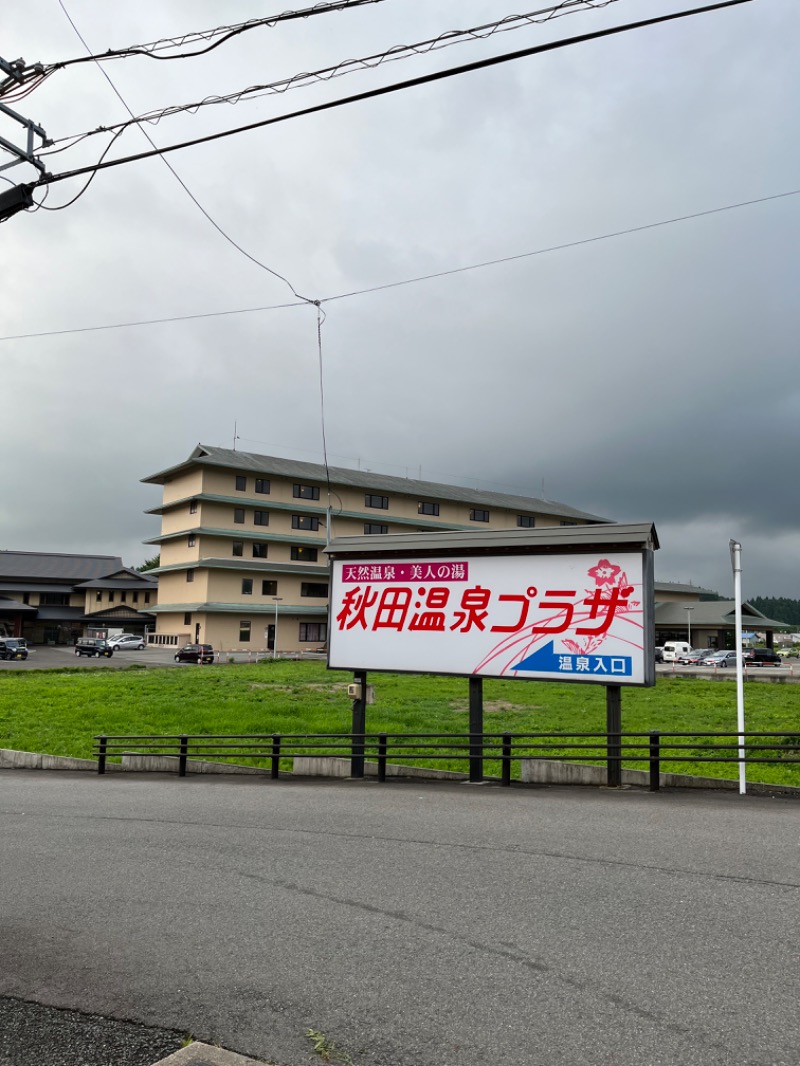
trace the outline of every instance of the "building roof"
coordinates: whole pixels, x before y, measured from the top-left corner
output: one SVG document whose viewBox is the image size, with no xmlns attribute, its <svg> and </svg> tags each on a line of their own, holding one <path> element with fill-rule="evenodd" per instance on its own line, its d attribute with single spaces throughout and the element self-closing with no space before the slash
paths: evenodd
<svg viewBox="0 0 800 1066">
<path fill-rule="evenodd" d="M 687 584 L 672 582 L 666 582 L 654 581 L 654 588 L 657 595 L 659 592 L 690 593 L 698 596 L 705 595 L 717 595 L 714 591 L 700 586 L 696 586 L 692 584 Z"/>
<path fill-rule="evenodd" d="M 478 531 L 443 531 L 435 533 L 413 533 L 336 537 L 326 550 L 331 556 L 355 555 L 412 554 L 419 553 L 444 554 L 478 552 L 524 552 L 534 549 L 546 551 L 578 552 L 610 549 L 635 551 L 647 548 L 655 550 L 659 547 L 656 531 L 652 523 L 630 524 L 605 523 L 597 526 L 578 525 L 552 528 Z"/>
<path fill-rule="evenodd" d="M 735 626 L 735 600 L 721 600 L 719 601 L 702 601 L 690 606 L 690 622 L 692 630 L 701 629 L 729 628 Z M 656 602 L 654 611 L 655 625 L 662 627 L 682 628 L 687 626 L 687 605 L 679 602 Z M 792 629 L 791 625 L 770 619 L 746 602 L 742 606 L 742 623 L 746 628 L 759 631 Z"/>
<path fill-rule="evenodd" d="M 142 479 L 143 483 L 164 484 L 176 475 L 200 466 L 217 467 L 239 472 L 246 471 L 261 475 L 269 475 L 325 483 L 329 473 L 331 482 L 336 485 L 417 496 L 421 499 L 433 499 L 468 503 L 565 517 L 588 523 L 604 523 L 606 519 L 557 502 L 522 496 L 381 474 L 369 471 L 330 467 L 328 472 L 322 464 L 303 462 L 199 444 L 186 461 Z"/>
<path fill-rule="evenodd" d="M 80 582 L 103 576 L 124 569 L 122 559 L 116 556 L 31 552 L 0 550 L 0 578 L 23 580 L 59 580 L 70 583 Z"/>
</svg>

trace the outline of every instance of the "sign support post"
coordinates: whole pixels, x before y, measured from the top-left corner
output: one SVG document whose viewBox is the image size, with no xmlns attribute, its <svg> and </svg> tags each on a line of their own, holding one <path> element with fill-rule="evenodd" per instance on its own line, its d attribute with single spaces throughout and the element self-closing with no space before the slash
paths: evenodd
<svg viewBox="0 0 800 1066">
<path fill-rule="evenodd" d="M 351 778 L 364 779 L 364 752 L 365 748 L 364 737 L 366 730 L 367 671 L 354 671 L 354 682 L 360 686 L 360 696 L 352 702 L 352 719 Z"/>
<path fill-rule="evenodd" d="M 622 725 L 621 702 L 621 685 L 606 685 L 606 692 L 607 769 L 607 788 L 620 788 L 622 783 L 622 758 L 621 739 Z"/>
<path fill-rule="evenodd" d="M 469 676 L 469 724 L 470 742 L 469 779 L 470 783 L 481 783 L 483 779 L 483 763 L 482 750 L 484 726 L 483 721 L 483 678 L 479 676 Z"/>
</svg>

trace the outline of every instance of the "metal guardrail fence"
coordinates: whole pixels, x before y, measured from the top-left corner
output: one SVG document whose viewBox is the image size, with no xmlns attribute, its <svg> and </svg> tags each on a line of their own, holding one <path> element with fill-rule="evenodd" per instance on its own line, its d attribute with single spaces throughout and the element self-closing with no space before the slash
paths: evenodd
<svg viewBox="0 0 800 1066">
<path fill-rule="evenodd" d="M 179 776 L 186 776 L 188 759 L 256 759 L 268 762 L 272 779 L 279 779 L 281 758 L 330 757 L 349 759 L 353 778 L 363 778 L 365 760 L 376 761 L 378 781 L 385 781 L 388 761 L 463 761 L 468 768 L 470 781 L 482 781 L 485 761 L 499 763 L 501 785 L 511 786 L 513 762 L 534 759 L 607 764 L 607 785 L 618 788 L 622 781 L 623 762 L 630 768 L 648 767 L 650 791 L 659 790 L 662 763 L 730 764 L 800 764 L 800 735 L 779 732 L 738 734 L 730 733 L 673 733 L 651 732 L 647 733 L 404 734 L 271 734 L 249 735 L 96 735 L 92 754 L 97 758 L 99 774 L 105 774 L 107 759 L 127 755 L 177 758 Z"/>
</svg>

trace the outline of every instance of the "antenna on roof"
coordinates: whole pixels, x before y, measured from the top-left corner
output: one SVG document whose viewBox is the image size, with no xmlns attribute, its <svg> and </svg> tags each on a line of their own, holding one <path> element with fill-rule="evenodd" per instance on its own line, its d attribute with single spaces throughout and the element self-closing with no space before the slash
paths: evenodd
<svg viewBox="0 0 800 1066">
<path fill-rule="evenodd" d="M 233 450 L 236 451 L 236 442 L 239 438 L 237 431 L 237 426 L 238 424 L 236 420 L 234 423 L 233 447 Z"/>
</svg>

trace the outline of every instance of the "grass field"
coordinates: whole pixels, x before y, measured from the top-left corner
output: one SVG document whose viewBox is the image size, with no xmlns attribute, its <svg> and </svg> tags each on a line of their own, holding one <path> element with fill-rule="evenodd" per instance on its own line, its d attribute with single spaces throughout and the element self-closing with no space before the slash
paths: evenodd
<svg viewBox="0 0 800 1066">
<path fill-rule="evenodd" d="M 90 758 L 94 735 L 298 733 L 348 733 L 352 709 L 345 690 L 352 675 L 328 670 L 323 662 L 267 660 L 259 664 L 175 669 L 68 669 L 57 671 L 3 671 L 0 675 L 0 748 Z M 485 732 L 602 732 L 605 727 L 605 691 L 601 686 L 490 680 L 484 682 Z M 623 689 L 623 730 L 630 732 L 734 732 L 736 728 L 735 684 L 689 677 L 661 678 L 653 689 Z M 367 708 L 367 730 L 371 733 L 466 733 L 468 728 L 468 680 L 436 676 L 374 674 L 377 703 Z M 751 683 L 745 687 L 746 729 L 751 732 L 781 732 L 796 739 L 800 733 L 800 685 Z M 800 763 L 753 766 L 748 772 L 749 780 L 800 785 Z M 736 765 L 664 763 L 664 770 L 733 778 L 737 774 Z M 464 761 L 432 764 L 443 768 L 464 770 Z"/>
</svg>

